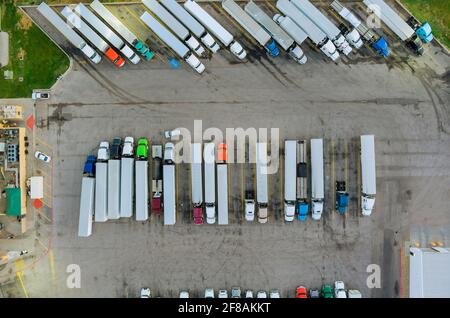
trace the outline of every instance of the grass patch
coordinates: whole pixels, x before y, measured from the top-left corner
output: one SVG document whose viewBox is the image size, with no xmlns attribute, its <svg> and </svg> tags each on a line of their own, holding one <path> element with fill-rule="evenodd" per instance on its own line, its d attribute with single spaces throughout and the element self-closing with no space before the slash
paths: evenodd
<svg viewBox="0 0 450 318">
<path fill-rule="evenodd" d="M 69 66 L 69 59 L 53 42 L 18 9 L 12 0 L 1 1 L 0 8 L 0 29 L 5 32 L 9 33 L 9 64 L 0 69 L 0 98 L 10 98 L 31 97 L 31 93 L 34 88 L 44 89 L 49 88 L 55 83 L 58 77 L 66 71 Z M 3 74 L 4 70 L 9 70 L 13 71 L 13 79 L 9 80 L 5 80 Z"/>
<path fill-rule="evenodd" d="M 433 33 L 436 38 L 448 48 L 450 48 L 450 0 L 400 0 L 416 18 L 422 22 L 427 21 L 429 22 L 433 30 Z"/>
</svg>

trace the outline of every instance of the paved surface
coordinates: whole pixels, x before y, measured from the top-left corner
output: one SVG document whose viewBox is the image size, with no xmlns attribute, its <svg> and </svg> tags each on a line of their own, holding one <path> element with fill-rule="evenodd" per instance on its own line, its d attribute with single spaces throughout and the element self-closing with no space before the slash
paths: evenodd
<svg viewBox="0 0 450 318">
<path fill-rule="evenodd" d="M 405 241 L 416 240 L 426 245 L 429 237 L 449 243 L 450 165 L 448 158 L 450 146 L 448 56 L 438 47 L 429 45 L 427 54 L 419 59 L 403 57 L 407 52 L 400 44 L 397 52 L 385 62 L 363 52 L 335 64 L 327 61 L 312 49 L 306 48 L 310 62 L 303 66 L 295 65 L 289 58 L 270 59 L 260 51 L 253 51 L 247 63 L 237 63 L 229 53 L 223 51 L 205 63 L 208 71 L 200 77 L 186 67 L 171 71 L 163 59 L 127 66 L 119 72 L 106 62 L 94 67 L 75 54 L 74 69 L 55 88 L 50 102 L 37 105 L 43 124 L 39 132 L 54 151 L 54 181 L 53 195 L 54 221 L 51 233 L 54 260 L 39 262 L 24 281 L 30 296 L 135 297 L 142 286 L 150 286 L 156 295 L 173 296 L 181 289 L 188 289 L 198 295 L 205 287 L 230 288 L 235 285 L 256 290 L 278 288 L 284 296 L 293 296 L 296 286 L 318 287 L 338 279 L 369 297 L 398 297 L 401 291 L 400 248 Z M 194 119 L 202 120 L 203 128 L 279 128 L 280 140 L 323 137 L 325 141 L 325 211 L 321 222 L 285 224 L 282 220 L 282 172 L 269 176 L 270 200 L 270 219 L 267 225 L 244 223 L 242 215 L 242 193 L 252 187 L 252 168 L 250 164 L 230 165 L 231 224 L 225 227 L 192 225 L 189 206 L 189 171 L 186 165 L 177 166 L 178 197 L 177 226 L 164 228 L 161 220 L 154 217 L 147 223 L 124 220 L 95 225 L 92 237 L 82 239 L 77 237 L 78 215 L 82 165 L 86 155 L 94 151 L 100 141 L 118 136 L 146 136 L 156 143 L 163 142 L 161 131 L 184 126 L 192 131 Z M 376 134 L 377 190 L 376 208 L 370 218 L 360 218 L 358 211 L 358 137 L 366 133 Z M 349 213 L 344 218 L 332 210 L 335 178 L 348 179 L 351 198 Z M 382 289 L 369 289 L 366 285 L 366 266 L 377 263 L 382 269 Z M 81 289 L 68 289 L 66 268 L 70 263 L 81 266 Z M 207 9 L 223 19 L 211 3 Z M 21 291 L 10 289 L 10 295 L 20 295 Z"/>
<path fill-rule="evenodd" d="M 0 67 L 4 67 L 4 66 L 8 65 L 9 61 L 9 37 L 8 33 L 4 32 L 0 32 Z"/>
</svg>

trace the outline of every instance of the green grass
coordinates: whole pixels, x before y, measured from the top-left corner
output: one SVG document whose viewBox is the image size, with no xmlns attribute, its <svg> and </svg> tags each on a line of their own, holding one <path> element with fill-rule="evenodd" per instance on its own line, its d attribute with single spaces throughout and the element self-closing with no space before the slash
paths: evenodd
<svg viewBox="0 0 450 318">
<path fill-rule="evenodd" d="M 421 22 L 428 21 L 432 27 L 434 36 L 442 43 L 448 48 L 450 48 L 450 0 L 401 0 L 401 1 L 415 17 L 421 21 Z"/>
<path fill-rule="evenodd" d="M 26 28 L 20 27 L 19 22 L 23 14 L 16 6 L 12 0 L 0 0 L 0 11 L 1 22 L 0 29 L 5 32 L 9 33 L 10 44 L 9 51 L 9 64 L 0 69 L 0 98 L 8 98 L 31 97 L 32 89 L 37 88 L 42 89 L 51 87 L 56 81 L 58 77 L 66 71 L 69 66 L 69 59 L 38 27 L 33 24 Z M 3 74 L 4 70 L 12 70 L 14 74 L 13 80 L 5 80 Z M 24 52 L 24 56 L 23 60 L 19 60 L 19 52 Z M 23 81 L 18 80 L 22 77 Z"/>
</svg>

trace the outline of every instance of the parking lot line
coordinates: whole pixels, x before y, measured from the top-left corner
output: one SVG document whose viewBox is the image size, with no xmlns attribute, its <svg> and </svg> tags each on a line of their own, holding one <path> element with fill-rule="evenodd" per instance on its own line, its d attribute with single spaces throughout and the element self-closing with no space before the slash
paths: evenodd
<svg viewBox="0 0 450 318">
<path fill-rule="evenodd" d="M 35 238 L 36 240 L 39 244 L 40 245 L 47 251 L 49 250 L 47 246 L 44 244 L 43 244 L 41 240 L 36 236 Z"/>
<path fill-rule="evenodd" d="M 52 146 L 44 141 L 39 137 L 35 136 L 35 140 L 39 143 L 38 144 L 46 146 L 48 148 L 49 148 L 50 151 L 53 155 L 53 146 Z"/>
<path fill-rule="evenodd" d="M 280 13 L 280 11 L 276 8 L 277 7 L 273 5 L 272 2 L 266 0 L 265 2 L 264 0 L 264 4 L 268 6 L 273 10 L 275 11 L 272 13 Z"/>
<path fill-rule="evenodd" d="M 54 256 L 52 250 L 49 250 L 48 254 L 49 258 L 50 268 L 52 279 L 53 285 L 56 281 L 56 278 L 54 262 Z"/>
<path fill-rule="evenodd" d="M 25 298 L 29 298 L 28 293 L 24 285 L 22 278 L 21 272 L 16 272 L 16 274 L 19 280 L 20 284 L 25 296 Z"/>
</svg>

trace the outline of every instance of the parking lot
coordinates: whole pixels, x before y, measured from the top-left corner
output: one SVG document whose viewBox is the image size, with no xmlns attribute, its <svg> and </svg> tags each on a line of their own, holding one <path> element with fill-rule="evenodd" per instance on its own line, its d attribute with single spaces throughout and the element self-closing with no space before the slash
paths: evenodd
<svg viewBox="0 0 450 318">
<path fill-rule="evenodd" d="M 435 43 L 428 46 L 423 57 L 415 58 L 392 37 L 393 56 L 384 61 L 367 47 L 334 64 L 310 46 L 302 46 L 310 60 L 301 67 L 285 56 L 275 59 L 267 57 L 223 12 L 219 3 L 204 3 L 205 8 L 227 26 L 250 52 L 248 62 L 240 63 L 224 50 L 205 61 L 206 73 L 199 77 L 186 64 L 180 69 L 170 69 L 165 60 L 170 52 L 155 39 L 158 59 L 116 69 L 107 61 L 95 66 L 86 61 L 43 21 L 32 7 L 24 9 L 44 30 L 74 58 L 72 68 L 53 90 L 51 100 L 36 105 L 42 124 L 38 131 L 42 139 L 54 149 L 52 260 L 38 263 L 24 282 L 30 296 L 135 297 L 141 287 L 148 286 L 156 296 L 177 296 L 178 290 L 187 289 L 197 296 L 207 287 L 219 288 L 279 289 L 282 297 L 292 297 L 297 286 L 315 287 L 341 279 L 350 288 L 360 289 L 364 297 L 396 297 L 404 295 L 407 279 L 401 269 L 401 250 L 406 242 L 413 241 L 425 245 L 433 239 L 449 243 L 450 166 L 448 53 Z M 82 168 L 86 156 L 95 151 L 100 141 L 119 136 L 147 137 L 154 143 L 165 143 L 162 131 L 179 127 L 193 131 L 195 120 L 201 120 L 203 128 L 216 127 L 225 132 L 227 128 L 279 128 L 280 145 L 286 139 L 324 138 L 325 176 L 325 209 L 321 220 L 285 224 L 283 220 L 283 167 L 275 174 L 269 176 L 269 224 L 245 223 L 243 215 L 243 198 L 245 191 L 254 189 L 254 173 L 252 164 L 229 164 L 230 225 L 226 226 L 193 226 L 190 199 L 190 181 L 189 164 L 177 164 L 177 224 L 172 227 L 162 226 L 162 219 L 154 216 L 146 223 L 123 219 L 95 225 L 90 238 L 77 238 L 78 215 Z M 362 218 L 359 212 L 359 138 L 360 134 L 375 134 L 378 189 L 373 216 Z M 142 38 L 152 37 L 136 17 L 143 8 L 139 5 L 120 5 L 108 7 Z M 334 182 L 343 179 L 347 181 L 351 200 L 347 216 L 341 216 L 334 209 Z M 81 289 L 66 288 L 66 267 L 77 263 L 81 269 Z M 368 264 L 381 266 L 381 288 L 369 289 L 366 284 Z M 263 7 L 270 10 L 274 3 L 266 2 Z M 11 295 L 20 295 L 20 290 L 10 289 Z M 361 3 L 351 2 L 358 9 Z"/>
</svg>

